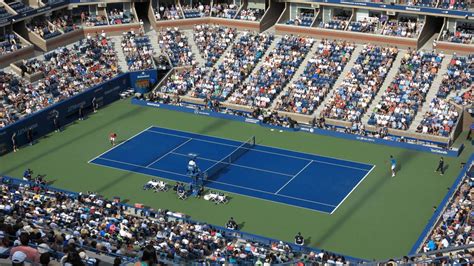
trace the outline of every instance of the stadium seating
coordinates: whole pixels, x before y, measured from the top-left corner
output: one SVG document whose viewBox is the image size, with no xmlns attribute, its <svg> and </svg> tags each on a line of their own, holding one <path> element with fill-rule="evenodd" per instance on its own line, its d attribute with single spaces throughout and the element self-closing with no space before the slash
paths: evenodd
<svg viewBox="0 0 474 266">
<path fill-rule="evenodd" d="M 467 90 L 467 91 L 461 94 L 454 95 L 452 99 L 458 104 L 465 106 L 468 106 L 473 104 L 474 103 L 473 98 L 474 100 L 474 96 L 472 90 Z"/>
<path fill-rule="evenodd" d="M 443 31 L 441 40 L 452 42 L 455 43 L 470 44 L 473 42 L 474 28 L 473 24 L 471 24 L 464 23 L 457 26 L 455 31 L 448 31 L 450 30 Z"/>
<path fill-rule="evenodd" d="M 210 6 L 208 5 L 204 5 L 200 3 L 199 4 L 191 5 L 186 5 L 182 6 L 182 8 L 184 15 L 185 18 L 193 18 L 206 17 L 210 15 Z"/>
<path fill-rule="evenodd" d="M 125 56 L 129 70 L 133 71 L 150 69 L 154 67 L 153 60 L 153 49 L 150 41 L 148 37 L 143 34 L 139 35 L 134 32 L 124 32 L 122 35 L 122 41 L 121 46 Z"/>
<path fill-rule="evenodd" d="M 14 34 L 6 34 L 4 35 L 0 35 L 0 55 L 2 55 L 7 54 L 22 48 L 22 46 L 19 38 Z"/>
<path fill-rule="evenodd" d="M 55 25 L 56 28 L 61 29 L 64 33 L 69 32 L 74 30 L 78 28 L 78 25 L 74 24 L 72 20 L 72 17 L 67 14 L 63 14 L 59 13 L 58 14 L 52 15 L 50 19 L 50 22 Z"/>
<path fill-rule="evenodd" d="M 179 72 L 177 72 L 170 76 L 168 80 L 166 80 L 164 84 L 158 88 L 155 92 L 168 93 L 179 95 L 185 95 L 190 89 L 194 88 L 199 81 L 207 72 L 205 68 L 193 67 L 194 68 L 184 70 Z"/>
<path fill-rule="evenodd" d="M 176 5 L 169 5 L 167 6 L 160 6 L 156 9 L 154 9 L 155 14 L 155 18 L 158 20 L 172 20 L 181 19 L 183 18 L 182 11 L 180 7 Z"/>
<path fill-rule="evenodd" d="M 56 26 L 52 25 L 54 26 L 49 25 L 47 20 L 43 18 L 36 18 L 31 21 L 31 22 L 27 27 L 32 31 L 39 35 L 40 36 L 44 39 L 48 39 L 61 35 L 61 33 Z"/>
<path fill-rule="evenodd" d="M 350 72 L 348 72 L 341 85 L 336 89 L 335 94 L 326 105 L 323 112 L 326 117 L 348 121 L 360 121 L 362 115 L 366 112 L 368 107 L 380 88 L 398 53 L 397 48 L 384 48 L 372 45 L 365 45 Z"/>
<path fill-rule="evenodd" d="M 209 67 L 213 66 L 217 62 L 229 45 L 232 45 L 233 41 L 237 34 L 236 29 L 213 25 L 196 25 L 194 28 L 194 39 L 197 46 L 201 54 L 206 61 L 206 66 Z"/>
<path fill-rule="evenodd" d="M 409 127 L 419 108 L 425 100 L 426 95 L 437 73 L 444 56 L 442 54 L 428 53 L 421 51 L 408 51 L 403 57 L 399 71 L 395 78 L 382 97 L 381 102 L 377 104 L 374 112 L 368 122 L 369 124 L 374 125 L 384 126 L 397 129 L 405 130 Z"/>
<path fill-rule="evenodd" d="M 11 17 L 11 14 L 7 12 L 7 11 L 4 7 L 0 7 L 0 19 L 5 19 L 9 17 L 10 15 Z"/>
<path fill-rule="evenodd" d="M 322 28 L 336 30 L 345 30 L 347 27 L 349 23 L 349 17 L 345 16 L 334 16 L 331 20 L 324 22 L 321 21 L 319 24 L 319 27 Z"/>
<path fill-rule="evenodd" d="M 453 198 L 448 204 L 442 214 L 440 220 L 432 231 L 430 236 L 424 244 L 423 249 L 424 252 L 432 251 L 436 251 L 447 248 L 468 245 L 473 243 L 472 234 L 472 203 L 474 191 L 472 178 L 465 177 Z M 471 256 L 468 251 L 465 255 L 468 260 Z M 458 263 L 462 265 L 467 263 Z"/>
<path fill-rule="evenodd" d="M 423 119 L 420 124 L 417 128 L 417 132 L 426 134 L 443 136 L 447 138 L 456 124 L 459 117 L 459 112 L 453 104 L 444 99 L 434 98 L 430 104 L 429 109 L 423 117 Z"/>
<path fill-rule="evenodd" d="M 252 21 L 259 21 L 263 16 L 265 12 L 265 10 L 263 9 L 252 8 L 248 8 L 246 9 L 242 9 L 238 15 L 237 14 L 236 19 Z"/>
<path fill-rule="evenodd" d="M 133 15 L 129 12 L 131 11 L 125 11 L 121 9 L 117 9 L 115 8 L 111 10 L 110 10 L 108 15 L 109 23 L 110 25 L 119 24 L 125 24 L 133 22 Z"/>
<path fill-rule="evenodd" d="M 357 21 L 352 21 L 349 23 L 348 30 L 350 31 L 368 33 L 375 33 L 375 32 L 379 27 L 379 19 L 375 17 L 370 17 L 372 18 L 364 18 L 363 20 Z"/>
<path fill-rule="evenodd" d="M 238 6 L 234 4 L 218 3 L 216 4 L 214 4 L 212 8 L 212 12 L 213 16 L 221 18 L 233 19 L 237 13 L 238 9 Z"/>
<path fill-rule="evenodd" d="M 11 74 L 1 72 L 0 77 L 0 95 L 4 96 L 2 100 L 0 109 L 4 108 L 0 120 L 2 121 L 0 125 L 4 126 L 53 104 L 77 94 L 95 85 L 103 82 L 113 77 L 119 73 L 117 62 L 116 54 L 111 45 L 106 39 L 99 37 L 96 39 L 85 39 L 69 48 L 62 47 L 44 55 L 45 62 L 41 63 L 37 61 L 29 61 L 26 69 L 30 71 L 40 71 L 44 73 L 44 78 L 33 84 L 28 84 Z"/>
<path fill-rule="evenodd" d="M 25 5 L 22 1 L 18 1 L 9 4 L 10 7 L 15 10 L 15 12 L 19 13 L 19 14 L 33 10 L 33 8 L 27 5 Z"/>
<path fill-rule="evenodd" d="M 281 98 L 277 103 L 276 108 L 283 111 L 307 114 L 312 114 L 313 112 L 324 99 L 349 60 L 355 47 L 353 43 L 323 40 L 319 44 L 317 51 L 309 61 L 301 77 L 295 82 L 290 85 L 288 91 L 283 94 Z"/>
<path fill-rule="evenodd" d="M 305 13 L 307 14 L 302 14 L 298 16 L 297 15 L 294 19 L 290 19 L 285 23 L 288 25 L 294 25 L 299 26 L 310 27 L 312 24 L 315 18 L 314 13 Z"/>
<path fill-rule="evenodd" d="M 171 28 L 167 28 L 158 33 L 158 42 L 162 50 L 166 52 L 172 62 L 173 66 L 189 66 L 194 64 L 194 56 L 192 53 L 188 43 L 187 38 L 180 30 L 176 28 L 172 29 Z"/>
<path fill-rule="evenodd" d="M 98 261 L 92 257 L 87 256 L 85 252 L 121 257 L 123 262 L 136 260 L 142 248 L 150 244 L 155 247 L 157 257 L 160 261 L 177 264 L 195 261 L 212 264 L 219 263 L 250 265 L 257 263 L 277 264 L 293 262 L 303 259 L 309 263 L 335 263 L 344 264 L 346 259 L 342 256 L 323 251 L 310 251 L 306 254 L 299 251 L 294 251 L 290 244 L 279 241 L 273 242 L 250 240 L 236 236 L 215 226 L 188 220 L 182 214 L 164 210 L 141 210 L 121 205 L 92 192 L 84 193 L 75 193 L 62 191 L 32 182 L 27 185 L 20 185 L 4 179 L 1 186 L 0 211 L 3 219 L 0 220 L 0 230 L 4 238 L 13 240 L 21 232 L 26 233 L 31 247 L 49 253 L 53 259 L 64 262 L 77 256 L 76 263 L 92 265 Z M 13 245 L 13 241 L 7 241 L 7 255 Z M 25 210 L 21 212 L 15 212 L 19 209 Z M 32 208 L 26 206 L 37 206 Z"/>
<path fill-rule="evenodd" d="M 445 98 L 453 91 L 459 91 L 464 90 L 471 87 L 474 80 L 474 55 L 467 56 L 469 57 L 455 56 L 453 57 L 448 67 L 447 73 L 444 74 L 441 86 L 440 86 L 438 91 L 437 96 L 441 98 Z"/>
<path fill-rule="evenodd" d="M 471 3 L 470 1 L 462 0 L 453 0 L 455 1 L 447 0 L 440 0 L 438 7 L 439 8 L 447 9 L 462 10 L 468 10 L 470 7 Z"/>
<path fill-rule="evenodd" d="M 229 99 L 230 102 L 237 104 L 265 108 L 269 107 L 272 101 L 281 91 L 290 80 L 304 59 L 313 44 L 314 39 L 295 36 L 285 35 L 278 43 L 275 48 L 267 57 L 263 59 L 263 65 L 251 74 L 246 82 L 240 87 L 236 89 Z"/>
<path fill-rule="evenodd" d="M 422 29 L 424 24 L 422 22 L 414 21 L 411 19 L 406 19 L 402 18 L 398 20 L 396 20 L 388 21 L 384 28 L 382 32 L 383 35 L 401 37 L 413 38 L 417 38 Z"/>
<path fill-rule="evenodd" d="M 225 100 L 236 88 L 240 88 L 244 79 L 248 76 L 263 56 L 269 46 L 274 39 L 273 35 L 263 34 L 255 34 L 243 32 L 229 52 L 224 55 L 224 59 L 220 65 L 208 73 L 206 78 L 196 83 L 191 93 L 192 97 L 209 98 L 221 100 Z"/>
<path fill-rule="evenodd" d="M 86 26 L 101 26 L 108 25 L 108 22 L 106 17 L 104 16 L 99 16 L 94 14 L 90 14 L 87 12 L 83 12 L 81 13 L 81 17 L 82 23 Z"/>
</svg>

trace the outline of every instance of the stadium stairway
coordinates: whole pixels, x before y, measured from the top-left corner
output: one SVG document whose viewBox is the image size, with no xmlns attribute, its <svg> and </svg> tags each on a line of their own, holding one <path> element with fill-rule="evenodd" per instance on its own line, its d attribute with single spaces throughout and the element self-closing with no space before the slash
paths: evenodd
<svg viewBox="0 0 474 266">
<path fill-rule="evenodd" d="M 364 115 L 362 116 L 361 120 L 364 125 L 367 125 L 369 119 L 374 110 L 376 105 L 382 100 L 382 96 L 389 86 L 394 79 L 398 72 L 401 64 L 401 60 L 406 52 L 405 50 L 399 50 L 399 52 L 396 57 L 393 63 L 391 68 L 388 72 L 382 85 L 372 101 Z"/>
<path fill-rule="evenodd" d="M 152 30 L 150 31 L 149 31 L 145 34 L 150 40 L 153 50 L 154 55 L 155 57 L 160 55 L 161 54 L 161 50 L 159 45 L 158 42 L 158 36 L 156 32 L 157 31 Z"/>
<path fill-rule="evenodd" d="M 437 97 L 438 90 L 441 85 L 444 73 L 446 73 L 450 62 L 453 56 L 451 55 L 445 55 L 437 74 L 431 85 L 430 89 L 429 89 L 424 102 L 421 108 L 417 113 L 414 119 L 409 128 L 409 131 L 415 132 L 417 127 L 423 119 L 423 117 L 429 109 L 430 104 L 433 99 Z"/>
<path fill-rule="evenodd" d="M 281 37 L 275 35 L 275 37 L 273 41 L 266 51 L 264 55 L 260 58 L 259 62 L 256 64 L 252 71 L 246 78 L 244 81 L 244 83 L 246 83 L 250 76 L 261 67 L 263 63 L 263 59 L 267 57 L 270 53 L 272 51 L 275 49 L 277 43 L 280 41 Z"/>
<path fill-rule="evenodd" d="M 313 117 L 319 118 L 322 111 L 323 111 L 324 107 L 331 98 L 333 98 L 335 89 L 341 85 L 345 77 L 350 70 L 351 70 L 355 63 L 357 58 L 362 50 L 362 45 L 356 45 L 356 46 L 349 61 L 346 65 L 336 81 L 328 94 L 315 111 L 313 115 Z"/>
<path fill-rule="evenodd" d="M 232 41 L 231 46 L 230 44 L 222 54 L 218 60 L 213 66 L 215 68 L 219 66 L 223 61 L 225 57 L 226 54 L 231 51 L 231 50 L 234 45 L 236 40 L 237 40 L 241 37 L 242 33 L 238 31 L 235 37 L 234 41 Z"/>
<path fill-rule="evenodd" d="M 304 72 L 305 69 L 308 64 L 309 61 L 317 51 L 318 47 L 318 42 L 317 44 L 316 40 L 311 49 L 305 57 L 303 61 L 298 68 L 296 72 L 277 97 L 272 103 L 270 109 L 274 109 L 276 104 L 281 98 L 291 85 L 292 84 L 298 80 Z"/>
<path fill-rule="evenodd" d="M 184 33 L 188 40 L 188 43 L 190 47 L 195 59 L 198 66 L 205 66 L 205 60 L 202 56 L 199 50 L 197 45 L 194 40 L 193 34 L 193 30 L 183 30 L 182 32 Z"/>
<path fill-rule="evenodd" d="M 114 49 L 116 52 L 119 65 L 120 68 L 122 72 L 126 72 L 128 71 L 128 67 L 125 56 L 121 47 L 121 37 L 119 36 L 111 36 L 110 39 L 111 39 L 113 43 Z"/>
</svg>

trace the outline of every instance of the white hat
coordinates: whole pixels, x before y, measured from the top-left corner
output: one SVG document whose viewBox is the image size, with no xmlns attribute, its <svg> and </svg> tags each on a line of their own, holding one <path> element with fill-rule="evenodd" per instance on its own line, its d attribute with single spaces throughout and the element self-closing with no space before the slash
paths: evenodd
<svg viewBox="0 0 474 266">
<path fill-rule="evenodd" d="M 17 263 L 22 263 L 26 260 L 27 256 L 24 252 L 20 251 L 16 251 L 12 256 L 12 262 Z"/>
<path fill-rule="evenodd" d="M 45 243 L 43 243 L 39 245 L 37 249 L 40 254 L 48 253 L 50 251 L 50 247 Z"/>
</svg>

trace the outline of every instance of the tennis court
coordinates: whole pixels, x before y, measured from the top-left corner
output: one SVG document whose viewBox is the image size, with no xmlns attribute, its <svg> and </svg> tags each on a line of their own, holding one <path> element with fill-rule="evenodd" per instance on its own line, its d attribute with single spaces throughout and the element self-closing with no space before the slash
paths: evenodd
<svg viewBox="0 0 474 266">
<path fill-rule="evenodd" d="M 332 214 L 376 166 L 363 163 L 343 160 L 260 145 L 253 145 L 243 142 L 157 127 L 150 127 L 89 161 L 89 163 L 187 183 L 191 181 L 186 174 L 190 154 L 197 154 L 197 163 L 201 170 L 210 173 L 206 187 L 266 200 Z"/>
</svg>

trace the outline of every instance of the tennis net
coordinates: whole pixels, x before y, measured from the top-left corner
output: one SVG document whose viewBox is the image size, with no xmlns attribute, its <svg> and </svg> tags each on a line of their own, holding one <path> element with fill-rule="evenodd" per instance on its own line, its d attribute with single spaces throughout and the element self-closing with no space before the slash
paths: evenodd
<svg viewBox="0 0 474 266">
<path fill-rule="evenodd" d="M 243 143 L 237 148 L 224 158 L 216 163 L 210 167 L 205 171 L 205 178 L 207 179 L 211 178 L 216 175 L 222 170 L 235 161 L 244 154 L 250 149 L 255 146 L 255 138 L 254 136 L 250 138 L 250 139 Z"/>
</svg>

